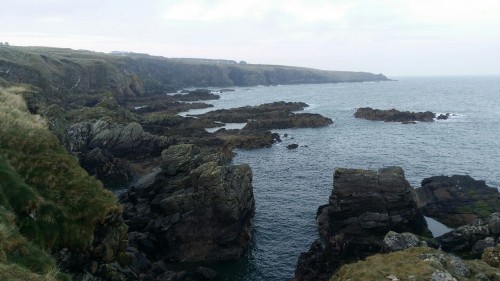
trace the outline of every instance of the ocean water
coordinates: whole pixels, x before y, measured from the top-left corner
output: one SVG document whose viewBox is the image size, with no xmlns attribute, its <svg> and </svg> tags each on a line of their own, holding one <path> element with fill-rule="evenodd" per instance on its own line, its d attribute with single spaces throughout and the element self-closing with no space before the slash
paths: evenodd
<svg viewBox="0 0 500 281">
<path fill-rule="evenodd" d="M 305 112 L 318 113 L 334 120 L 334 124 L 326 128 L 276 130 L 280 135 L 289 134 L 281 143 L 269 148 L 254 150 L 237 150 L 234 164 L 248 163 L 253 171 L 253 182 L 256 207 L 252 245 L 243 260 L 227 265 L 213 267 L 219 271 L 221 280 L 291 280 L 294 274 L 294 267 L 300 253 L 308 250 L 310 245 L 317 237 L 315 218 L 317 207 L 328 202 L 332 187 L 334 170 L 338 167 L 377 169 L 387 166 L 400 166 L 404 169 L 406 177 L 412 186 L 417 187 L 424 178 L 436 175 L 466 174 L 485 181 L 491 186 L 500 187 L 500 76 L 485 77 L 399 77 L 398 81 L 367 83 L 351 83 L 238 88 L 233 92 L 220 93 L 221 99 L 213 102 L 215 108 L 189 111 L 191 115 L 214 109 L 254 105 L 276 101 L 300 101 L 310 104 Z M 452 117 L 448 120 L 404 125 L 399 123 L 387 123 L 353 118 L 353 114 L 358 107 L 385 109 L 395 108 L 406 111 L 431 111 L 437 113 L 451 113 Z M 295 150 L 287 150 L 286 145 L 296 142 L 300 147 Z"/>
</svg>

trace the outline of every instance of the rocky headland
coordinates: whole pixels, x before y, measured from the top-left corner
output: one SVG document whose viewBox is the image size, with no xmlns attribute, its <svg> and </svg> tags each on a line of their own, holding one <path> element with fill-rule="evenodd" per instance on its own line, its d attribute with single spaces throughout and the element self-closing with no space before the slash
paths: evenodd
<svg viewBox="0 0 500 281">
<path fill-rule="evenodd" d="M 405 124 L 409 124 L 417 121 L 424 122 L 432 122 L 436 118 L 436 114 L 429 111 L 423 112 L 417 112 L 401 111 L 394 109 L 384 110 L 367 107 L 365 108 L 358 108 L 354 114 L 355 117 L 374 121 L 395 122 L 400 122 Z"/>
<path fill-rule="evenodd" d="M 352 169 L 337 169 L 334 174 L 333 190 L 329 200 L 329 204 L 319 207 L 316 219 L 320 238 L 312 244 L 308 252 L 301 254 L 297 263 L 294 280 L 328 280 L 339 267 L 346 263 L 355 261 L 380 252 L 382 250 L 384 237 L 389 231 L 404 232 L 410 232 L 420 235 L 430 235 L 425 219 L 418 209 L 415 191 L 405 179 L 403 170 L 398 167 L 391 167 L 374 171 Z"/>
</svg>

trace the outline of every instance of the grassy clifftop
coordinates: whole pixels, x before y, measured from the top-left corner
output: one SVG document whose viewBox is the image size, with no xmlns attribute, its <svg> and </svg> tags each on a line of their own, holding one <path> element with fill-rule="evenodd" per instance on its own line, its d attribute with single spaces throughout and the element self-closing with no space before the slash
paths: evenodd
<svg viewBox="0 0 500 281">
<path fill-rule="evenodd" d="M 89 247 L 92 242 L 96 225 L 103 222 L 109 215 L 120 213 L 121 209 L 113 194 L 103 189 L 102 184 L 94 178 L 89 176 L 79 165 L 76 158 L 68 155 L 55 136 L 48 130 L 46 122 L 38 116 L 29 113 L 21 94 L 29 90 L 23 87 L 0 89 L 0 280 L 43 280 L 41 276 L 58 276 L 54 260 L 47 252 L 65 247 L 77 251 Z M 21 279 L 11 279 L 7 274 L 14 269 Z"/>
<path fill-rule="evenodd" d="M 112 93 L 115 97 L 137 95 L 153 94 L 191 86 L 207 87 L 268 85 L 281 84 L 316 83 L 354 82 L 365 81 L 379 81 L 388 80 L 384 75 L 362 72 L 328 71 L 296 67 L 239 63 L 227 60 L 177 59 L 151 56 L 143 54 L 108 54 L 55 48 L 0 46 L 0 79 L 11 82 L 31 84 L 43 89 L 45 93 L 62 98 L 70 94 L 94 94 Z"/>
</svg>

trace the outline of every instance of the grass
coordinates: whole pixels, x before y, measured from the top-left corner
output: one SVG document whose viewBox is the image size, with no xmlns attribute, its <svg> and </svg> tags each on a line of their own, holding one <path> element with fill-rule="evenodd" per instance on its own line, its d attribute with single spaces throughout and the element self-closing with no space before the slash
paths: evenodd
<svg viewBox="0 0 500 281">
<path fill-rule="evenodd" d="M 401 280 L 430 280 L 432 275 L 436 270 L 447 271 L 455 278 L 460 281 L 463 280 L 474 280 L 475 274 L 482 273 L 492 280 L 497 280 L 498 276 L 498 269 L 493 268 L 478 260 L 468 261 L 464 261 L 466 267 L 470 269 L 471 273 L 469 277 L 463 277 L 454 273 L 452 268 L 447 266 L 452 264 L 451 257 L 445 253 L 428 247 L 416 247 L 397 252 L 386 254 L 380 254 L 368 257 L 363 261 L 345 265 L 330 279 L 330 281 L 363 280 L 369 281 L 382 280 L 389 280 L 388 276 L 392 275 L 397 277 Z"/>
<path fill-rule="evenodd" d="M 19 273 L 19 277 L 6 275 L 0 268 L 0 280 L 53 280 L 67 278 L 52 270 L 56 263 L 47 253 L 54 249 L 66 247 L 73 251 L 83 250 L 92 243 L 96 225 L 105 221 L 108 216 L 121 212 L 121 207 L 111 192 L 105 190 L 100 182 L 86 173 L 79 165 L 76 157 L 68 155 L 57 139 L 48 129 L 47 122 L 39 116 L 30 114 L 21 96 L 27 90 L 21 86 L 16 88 L 0 88 L 0 265 L 4 268 L 9 268 Z"/>
</svg>

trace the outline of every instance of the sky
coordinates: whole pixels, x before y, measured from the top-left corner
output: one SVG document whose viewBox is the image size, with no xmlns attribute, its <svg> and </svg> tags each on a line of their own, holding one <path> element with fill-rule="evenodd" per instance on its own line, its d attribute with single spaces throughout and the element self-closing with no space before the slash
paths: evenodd
<svg viewBox="0 0 500 281">
<path fill-rule="evenodd" d="M 422 75 L 500 75 L 500 0 L 289 0 L 118 0 L 0 0 L 0 41 L 17 46 L 47 46 L 89 50 L 101 52 L 126 51 L 171 57 L 226 59 L 251 63 L 299 66 L 330 70 L 365 71 L 393 76 Z"/>
</svg>

